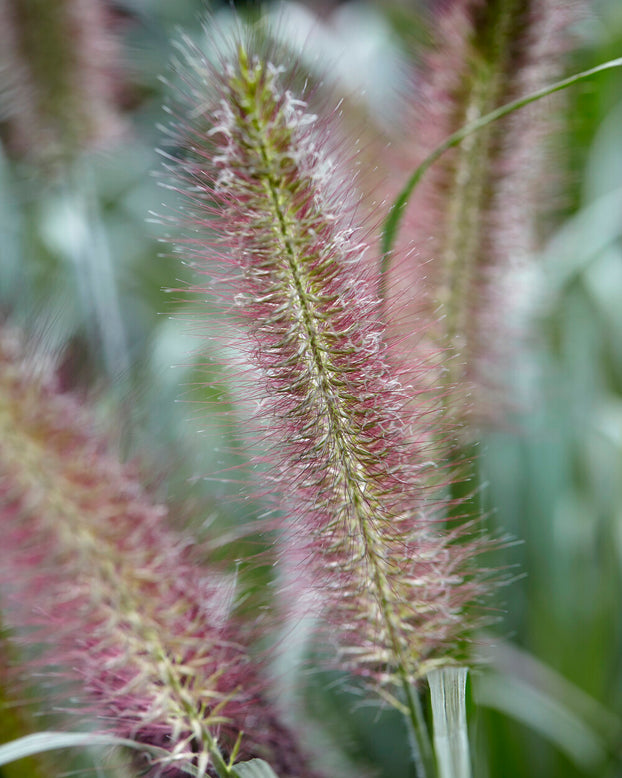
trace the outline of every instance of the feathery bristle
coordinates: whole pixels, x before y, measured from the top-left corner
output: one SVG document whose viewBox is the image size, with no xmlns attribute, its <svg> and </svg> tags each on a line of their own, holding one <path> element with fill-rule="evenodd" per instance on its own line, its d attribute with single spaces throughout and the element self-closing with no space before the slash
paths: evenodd
<svg viewBox="0 0 622 778">
<path fill-rule="evenodd" d="M 551 102 L 543 101 L 468 136 L 457 148 L 448 152 L 431 167 L 410 201 L 400 237 L 400 245 L 413 247 L 409 256 L 393 261 L 389 286 L 393 303 L 399 300 L 405 312 L 398 334 L 411 342 L 412 351 L 422 349 L 420 332 L 412 338 L 412 321 L 419 319 L 436 322 L 427 333 L 432 350 L 444 349 L 440 372 L 448 388 L 446 412 L 465 423 L 469 441 L 476 437 L 472 426 L 488 418 L 496 419 L 506 403 L 500 396 L 508 381 L 503 377 L 525 334 L 520 322 L 534 281 L 529 259 L 536 249 L 541 212 L 555 172 L 542 170 L 547 162 L 544 139 L 551 125 Z M 404 139 L 393 152 L 396 178 L 404 179 L 404 165 L 412 170 L 453 132 L 502 105 L 537 90 L 559 77 L 563 51 L 568 45 L 568 28 L 576 12 L 554 0 L 531 2 L 527 0 L 455 0 L 445 5 L 433 16 L 435 43 L 420 72 L 421 86 L 415 88 L 409 102 L 415 114 Z"/>
<path fill-rule="evenodd" d="M 172 168 L 176 178 L 173 186 L 186 196 L 192 237 L 180 248 L 202 273 L 212 277 L 209 292 L 232 295 L 239 329 L 239 346 L 259 372 L 254 390 L 273 443 L 272 486 L 289 515 L 298 557 L 307 561 L 319 597 L 339 629 L 342 660 L 353 670 L 383 683 L 413 683 L 433 667 L 456 662 L 472 623 L 466 608 L 487 588 L 472 567 L 478 543 L 457 543 L 442 526 L 442 506 L 437 505 L 431 488 L 429 439 L 439 416 L 427 403 L 418 406 L 414 387 L 401 387 L 398 368 L 388 359 L 375 293 L 376 283 L 364 258 L 364 226 L 356 225 L 351 188 L 334 158 L 328 124 L 311 111 L 304 96 L 293 94 L 286 69 L 266 55 L 251 52 L 252 42 L 238 40 L 234 54 L 213 66 L 202 52 L 189 47 L 181 71 L 186 87 L 185 104 L 174 112 L 180 117 L 170 133 L 185 154 Z"/>
<path fill-rule="evenodd" d="M 86 148 L 100 145 L 119 135 L 123 124 L 116 103 L 120 75 L 118 46 L 111 30 L 111 12 L 101 0 L 0 0 L 0 88 L 5 94 L 5 116 L 8 147 L 18 154 L 46 163 L 73 158 Z"/>
<path fill-rule="evenodd" d="M 240 630 L 230 617 L 231 583 L 222 575 L 199 568 L 189 541 L 167 528 L 165 508 L 150 503 L 133 474 L 110 455 L 81 404 L 74 397 L 59 393 L 52 375 L 38 374 L 32 362 L 22 362 L 18 340 L 3 332 L 0 342 L 0 520 L 3 534 L 0 581 L 6 625 L 14 630 L 14 639 L 33 655 L 27 666 L 56 683 L 66 682 L 78 701 L 69 708 L 100 729 L 142 744 L 162 747 L 168 754 L 152 766 L 154 774 L 176 775 L 195 768 L 197 775 L 212 774 L 215 746 L 225 758 L 243 733 L 238 759 L 256 756 L 271 760 L 283 775 L 309 775 L 287 730 L 279 724 L 261 692 L 259 677 L 243 645 Z"/>
</svg>

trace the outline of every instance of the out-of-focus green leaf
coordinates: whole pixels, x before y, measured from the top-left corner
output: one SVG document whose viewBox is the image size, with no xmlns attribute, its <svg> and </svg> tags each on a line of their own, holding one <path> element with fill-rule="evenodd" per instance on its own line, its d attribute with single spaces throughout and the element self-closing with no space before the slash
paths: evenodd
<svg viewBox="0 0 622 778">
<path fill-rule="evenodd" d="M 237 764 L 232 768 L 233 775 L 237 778 L 278 778 L 268 763 L 260 759 L 253 759 L 248 761 Z"/>
<path fill-rule="evenodd" d="M 549 695 L 541 688 L 537 688 L 515 677 L 510 677 L 492 672 L 481 675 L 475 682 L 476 696 L 479 704 L 496 709 L 531 728 L 560 748 L 576 765 L 585 770 L 592 770 L 604 763 L 607 756 L 607 746 L 602 736 L 561 703 L 560 700 Z"/>
<path fill-rule="evenodd" d="M 122 746 L 140 750 L 158 756 L 169 753 L 162 749 L 141 744 L 134 741 L 109 735 L 93 733 L 57 732 L 48 731 L 28 735 L 4 744 L 0 745 L 0 765 L 4 765 L 19 759 L 48 751 L 72 747 L 109 746 Z"/>
</svg>

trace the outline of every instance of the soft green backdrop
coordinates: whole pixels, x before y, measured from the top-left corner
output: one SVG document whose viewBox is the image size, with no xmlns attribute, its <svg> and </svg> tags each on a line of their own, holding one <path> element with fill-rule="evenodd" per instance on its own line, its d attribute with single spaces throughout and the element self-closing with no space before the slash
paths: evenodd
<svg viewBox="0 0 622 778">
<path fill-rule="evenodd" d="M 558 106 L 563 116 L 549 137 L 563 194 L 546 217 L 548 237 L 538 262 L 542 278 L 535 292 L 535 335 L 530 347 L 516 351 L 513 369 L 523 408 L 480 441 L 479 464 L 488 523 L 523 542 L 505 550 L 495 564 L 515 566 L 516 578 L 497 598 L 503 616 L 494 629 L 493 671 L 481 671 L 473 682 L 470 714 L 476 778 L 611 778 L 622 775 L 622 74 L 619 68 L 572 89 Z M 209 387 L 210 371 L 192 330 L 198 319 L 182 293 L 162 290 L 183 287 L 190 274 L 161 239 L 171 229 L 148 219 L 150 212 L 165 213 L 172 197 L 158 187 L 156 176 L 165 87 L 157 78 L 165 72 L 177 24 L 196 35 L 202 3 L 189 0 L 124 0 L 116 4 L 128 15 L 124 41 L 129 94 L 126 117 L 131 129 L 122 144 L 79 161 L 64 182 L 44 180 L 30 167 L 0 154 L 0 312 L 51 349 L 63 347 L 66 385 L 88 392 L 124 457 L 139 457 L 146 481 L 159 499 L 170 501 L 180 522 L 202 538 L 212 538 L 261 516 L 262 505 L 239 499 L 237 482 L 253 481 L 233 425 L 210 411 L 209 400 L 234 407 L 234 394 Z M 334 51 L 342 89 L 357 92 L 361 73 L 370 82 L 361 109 L 385 120 L 392 110 L 398 53 L 415 50 L 425 38 L 418 14 L 406 3 L 348 3 L 332 19 L 330 37 L 298 9 L 298 38 L 306 40 L 306 59 Z M 398 777 L 411 775 L 401 717 L 365 702 L 357 689 L 332 674 L 305 671 L 296 684 L 307 691 L 295 711 L 311 741 L 343 772 Z M 578 47 L 567 63 L 568 74 L 622 55 L 622 4 L 617 0 L 594 1 L 577 30 Z M 57 755 L 39 765 L 22 763 L 3 769 L 2 775 L 61 775 L 72 768 Z M 240 563 L 240 586 L 254 596 L 269 597 L 268 573 Z M 216 548 L 211 553 L 234 565 L 263 542 L 254 536 Z M 11 706 L 0 717 L 0 742 L 27 731 L 33 722 L 17 722 Z M 205 475 L 236 465 L 241 467 L 227 483 Z M 294 682 L 281 670 L 284 695 Z M 79 758 L 77 767 L 92 771 L 94 762 Z"/>
</svg>

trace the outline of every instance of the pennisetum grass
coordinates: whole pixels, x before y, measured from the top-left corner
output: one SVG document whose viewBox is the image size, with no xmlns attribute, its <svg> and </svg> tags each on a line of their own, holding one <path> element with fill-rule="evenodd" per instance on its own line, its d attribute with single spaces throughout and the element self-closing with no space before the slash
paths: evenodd
<svg viewBox="0 0 622 778">
<path fill-rule="evenodd" d="M 421 348 L 421 336 L 411 333 L 418 318 L 431 323 L 426 333 L 432 350 L 443 350 L 438 379 L 448 387 L 445 411 L 468 426 L 501 412 L 504 386 L 499 376 L 507 374 L 508 354 L 515 352 L 520 342 L 520 318 L 530 286 L 530 260 L 541 238 L 543 201 L 551 197 L 550 178 L 543 179 L 540 168 L 553 151 L 546 146 L 555 120 L 550 101 L 538 101 L 523 111 L 512 110 L 490 122 L 490 113 L 521 99 L 529 99 L 559 78 L 570 37 L 569 29 L 578 12 L 575 5 L 549 0 L 534 3 L 528 0 L 457 0 L 440 6 L 433 16 L 432 33 L 434 44 L 419 73 L 420 84 L 412 88 L 412 97 L 404 100 L 412 115 L 397 154 L 401 166 L 406 158 L 422 171 L 408 194 L 409 203 L 399 198 L 388 221 L 403 219 L 398 247 L 389 223 L 384 236 L 383 292 L 404 308 L 402 331 L 412 349 Z M 460 142 L 445 146 L 448 139 L 479 123 L 477 131 L 461 133 Z M 473 439 L 475 432 L 465 429 L 463 439 Z M 390 258 L 389 243 L 396 250 Z"/>
<path fill-rule="evenodd" d="M 173 159 L 174 186 L 186 196 L 187 223 L 195 233 L 180 249 L 200 272 L 210 277 L 209 292 L 218 294 L 238 326 L 238 345 L 257 372 L 255 392 L 272 441 L 272 485 L 285 511 L 288 528 L 328 618 L 338 633 L 340 664 L 372 681 L 405 712 L 416 734 L 420 773 L 432 773 L 432 757 L 416 687 L 430 670 L 454 665 L 464 659 L 469 634 L 477 618 L 471 608 L 489 588 L 475 561 L 486 541 L 465 538 L 463 530 L 443 527 L 443 505 L 430 485 L 431 431 L 442 422 L 439 412 L 416 398 L 417 388 L 400 383 L 400 367 L 388 355 L 384 328 L 380 320 L 375 277 L 364 261 L 367 228 L 356 221 L 352 186 L 340 168 L 327 122 L 311 111 L 306 94 L 293 92 L 292 73 L 281 65 L 276 53 L 256 48 L 252 38 L 241 35 L 215 64 L 187 40 L 181 48 L 185 103 L 176 110 L 170 134 L 184 153 Z"/>
<path fill-rule="evenodd" d="M 279 724 L 262 694 L 260 677 L 246 650 L 244 633 L 231 616 L 231 582 L 218 572 L 202 570 L 187 540 L 167 527 L 165 507 L 150 502 L 132 472 L 112 456 L 82 404 L 74 397 L 60 392 L 52 372 L 36 359 L 25 359 L 21 340 L 5 327 L 0 338 L 0 517 L 2 536 L 0 581 L 6 628 L 10 628 L 15 645 L 26 650 L 26 666 L 48 681 L 57 707 L 85 719 L 94 728 L 143 746 L 151 758 L 147 771 L 155 775 L 233 776 L 233 762 L 266 756 L 284 776 L 309 775 L 286 728 Z"/>
<path fill-rule="evenodd" d="M 293 609 L 319 618 L 330 662 L 358 676 L 404 714 L 411 729 L 417 778 L 471 778 L 465 710 L 466 666 L 473 662 L 474 629 L 488 618 L 482 603 L 495 585 L 480 559 L 492 544 L 476 522 L 452 517 L 470 509 L 451 496 L 463 475 L 456 463 L 472 436 L 471 420 L 491 408 L 482 377 L 514 334 L 504 317 L 512 263 L 533 246 L 544 112 L 495 125 L 510 113 L 620 60 L 549 86 L 568 25 L 568 8 L 552 0 L 453 0 L 437 7 L 438 49 L 424 68 L 427 115 L 417 119 L 401 164 L 415 169 L 392 207 L 384 228 L 380 268 L 373 257 L 372 224 L 359 217 L 350 153 L 337 141 L 339 112 L 326 113 L 296 64 L 263 37 L 239 30 L 227 41 L 218 29 L 206 33 L 206 49 L 185 38 L 180 45 L 165 157 L 170 183 L 183 200 L 173 221 L 187 229 L 176 250 L 197 273 L 196 293 L 209 299 L 211 333 L 248 377 L 244 398 L 256 404 L 257 428 L 266 444 L 265 490 L 275 502 L 282 566 L 297 588 Z M 313 776 L 291 735 L 264 694 L 261 662 L 250 659 L 247 631 L 232 614 L 232 582 L 216 570 L 202 568 L 188 539 L 169 528 L 167 510 L 151 502 L 132 469 L 119 461 L 94 425 L 84 401 L 61 391 L 52 369 L 25 350 L 22 340 L 3 324 L 0 334 L 0 584 L 4 624 L 26 667 L 44 679 L 56 707 L 85 719 L 101 743 L 115 737 L 144 749 L 146 761 L 135 766 L 153 775 L 273 778 L 267 760 L 281 778 Z M 79 149 L 93 146 L 117 125 L 106 38 L 106 4 L 93 0 L 0 0 L 0 64 L 8 91 L 7 146 L 35 160 L 78 172 Z M 0 759 L 84 740 L 76 732 L 50 738 L 43 732 L 0 751 Z M 93 297 L 115 303 L 115 290 L 93 281 Z M 113 304 L 99 306 L 101 327 L 121 317 Z M 421 698 L 425 683 L 430 689 L 433 740 Z M 401 324 L 407 312 L 415 318 L 416 348 Z M 121 335 L 107 351 L 111 366 L 125 350 Z M 425 172 L 438 161 L 408 209 L 406 205 Z M 87 252 L 91 263 L 105 264 L 106 254 Z"/>
<path fill-rule="evenodd" d="M 2 94 L 7 146 L 13 153 L 30 159 L 53 172 L 86 149 L 104 145 L 124 131 L 119 107 L 120 84 L 123 71 L 119 63 L 120 49 L 115 35 L 113 10 L 100 0 L 59 0 L 53 3 L 42 0 L 0 0 L 0 90 Z"/>
<path fill-rule="evenodd" d="M 121 327 L 120 294 L 112 269 L 111 249 L 102 227 L 98 200 L 94 185 L 94 160 L 97 152 L 113 150 L 120 140 L 129 136 L 129 126 L 121 111 L 123 92 L 129 91 L 120 36 L 121 22 L 112 6 L 102 0 L 0 0 L 0 93 L 1 135 L 6 152 L 12 158 L 26 162 L 24 179 L 35 175 L 36 187 L 54 192 L 58 207 L 65 209 L 64 220 L 74 220 L 74 229 L 64 230 L 83 310 L 94 311 L 95 317 L 85 316 L 91 342 L 102 344 L 109 374 L 117 379 L 129 369 L 125 331 Z"/>
</svg>

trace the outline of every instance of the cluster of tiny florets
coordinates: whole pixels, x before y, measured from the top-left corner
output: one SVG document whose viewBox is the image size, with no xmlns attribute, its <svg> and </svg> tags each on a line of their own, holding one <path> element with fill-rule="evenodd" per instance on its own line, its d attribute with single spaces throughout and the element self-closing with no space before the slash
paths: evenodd
<svg viewBox="0 0 622 778">
<path fill-rule="evenodd" d="M 162 750 L 153 763 L 153 772 L 172 775 L 195 769 L 200 776 L 212 772 L 214 745 L 226 757 L 243 731 L 239 759 L 261 756 L 279 762 L 278 747 L 290 754 L 297 752 L 285 728 L 276 726 L 274 715 L 260 693 L 260 684 L 230 613 L 231 583 L 225 576 L 202 570 L 188 540 L 166 527 L 166 509 L 150 502 L 130 471 L 110 455 L 80 403 L 73 397 L 59 393 L 52 375 L 39 375 L 33 362 L 22 363 L 18 341 L 3 334 L 0 344 L 0 524 L 2 530 L 0 591 L 4 608 L 4 622 L 31 657 L 27 665 L 58 685 L 58 706 L 71 708 L 67 700 L 75 697 L 75 712 L 90 719 L 92 727 Z M 305 774 L 301 763 L 287 774 Z"/>
<path fill-rule="evenodd" d="M 3 115 L 8 150 L 36 161 L 47 163 L 73 159 L 86 149 L 101 146 L 120 136 L 124 129 L 118 104 L 121 78 L 120 49 L 113 31 L 113 11 L 104 0 L 0 0 L 0 89 L 3 94 Z"/>
<path fill-rule="evenodd" d="M 260 375 L 254 390 L 273 440 L 274 486 L 286 510 L 301 558 L 312 568 L 310 579 L 339 629 L 341 656 L 351 669 L 382 681 L 415 681 L 433 666 L 455 661 L 457 647 L 466 629 L 465 606 L 480 594 L 482 584 L 470 569 L 474 545 L 452 545 L 450 535 L 441 529 L 442 510 L 433 497 L 429 444 L 439 414 L 426 402 L 418 406 L 412 388 L 401 387 L 398 368 L 389 360 L 375 292 L 377 282 L 365 259 L 364 229 L 356 225 L 351 189 L 333 161 L 326 123 L 289 89 L 288 75 L 264 57 L 249 55 L 243 43 L 225 67 L 216 68 L 194 50 L 187 57 L 192 66 L 184 70 L 191 122 L 181 122 L 174 131 L 175 142 L 185 147 L 185 156 L 174 168 L 177 188 L 189 197 L 193 231 L 207 238 L 193 236 L 183 250 L 192 252 L 196 268 L 212 278 L 209 289 L 223 294 L 223 284 L 233 293 L 240 346 Z"/>
<path fill-rule="evenodd" d="M 526 314 L 532 301 L 535 274 L 531 258 L 538 247 L 540 225 L 537 218 L 546 197 L 551 197 L 550 180 L 540 174 L 546 151 L 544 140 L 551 122 L 550 102 L 544 100 L 472 134 L 434 164 L 416 188 L 407 208 L 388 283 L 390 308 L 400 307 L 402 315 L 390 324 L 412 351 L 443 349 L 437 383 L 446 383 L 446 412 L 464 426 L 460 438 L 463 443 L 477 439 L 477 423 L 495 421 L 506 411 L 513 391 L 506 383 L 511 363 L 526 334 Z M 414 77 L 411 92 L 403 101 L 408 113 L 402 135 L 395 144 L 390 160 L 394 173 L 388 180 L 404 183 L 403 168 L 413 170 L 454 132 L 514 99 L 528 95 L 559 77 L 572 20 L 577 11 L 574 2 L 563 7 L 555 0 L 529 0 L 519 3 L 458 0 L 440 5 L 432 17 L 431 33 L 434 43 Z M 431 323 L 423 337 L 412 324 L 417 320 Z"/>
</svg>

